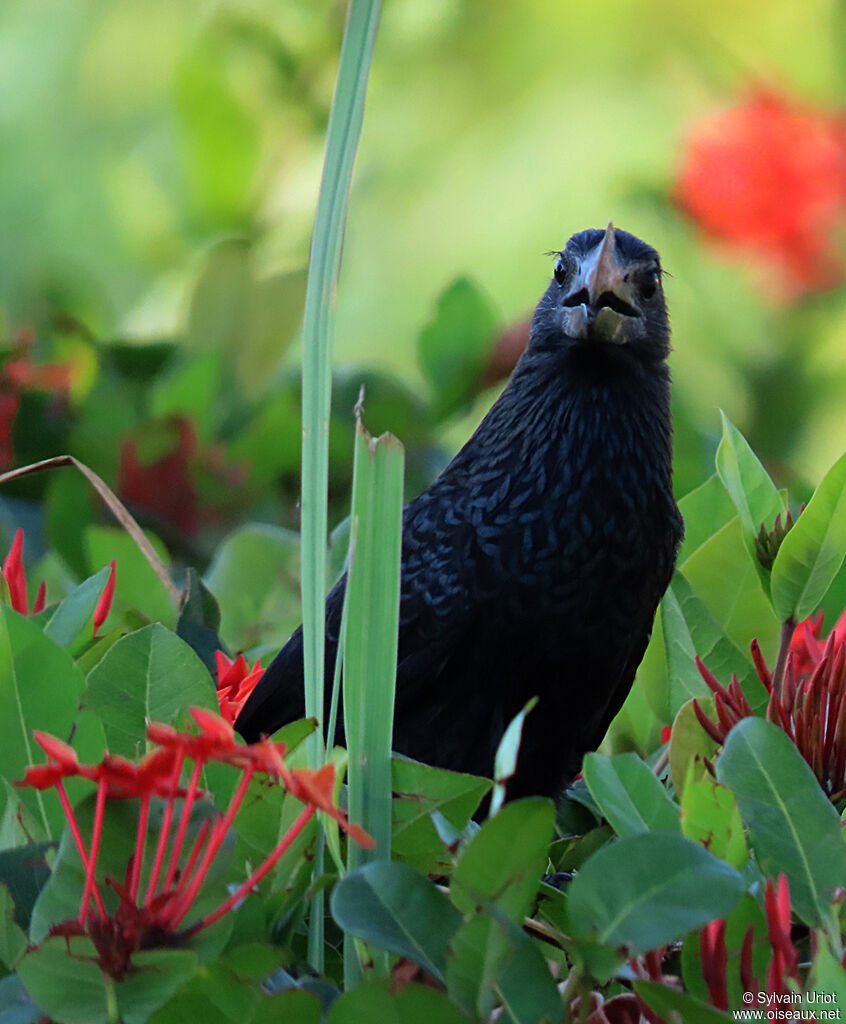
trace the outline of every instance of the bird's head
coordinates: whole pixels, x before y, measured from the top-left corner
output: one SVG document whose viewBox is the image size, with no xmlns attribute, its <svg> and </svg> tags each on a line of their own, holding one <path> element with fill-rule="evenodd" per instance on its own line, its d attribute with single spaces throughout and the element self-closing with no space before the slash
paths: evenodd
<svg viewBox="0 0 846 1024">
<path fill-rule="evenodd" d="M 535 313 L 532 330 L 532 337 L 541 343 L 605 347 L 614 346 L 646 361 L 665 359 L 669 351 L 669 323 L 662 285 L 662 272 L 657 251 L 631 234 L 614 228 L 610 222 L 606 229 L 590 229 L 574 234 L 563 250 L 553 253 L 556 258 L 553 278 Z"/>
</svg>

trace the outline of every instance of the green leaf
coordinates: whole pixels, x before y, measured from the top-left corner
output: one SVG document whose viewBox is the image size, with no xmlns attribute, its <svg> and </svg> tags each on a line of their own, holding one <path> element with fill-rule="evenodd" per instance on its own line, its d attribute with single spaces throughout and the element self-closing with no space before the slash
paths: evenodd
<svg viewBox="0 0 846 1024">
<path fill-rule="evenodd" d="M 688 558 L 735 517 L 736 511 L 733 503 L 717 474 L 712 474 L 705 482 L 679 500 L 678 506 L 685 523 L 685 535 L 678 556 L 678 564 L 682 565 Z"/>
<path fill-rule="evenodd" d="M 551 801 L 538 797 L 530 797 L 506 804 L 499 813 L 485 823 L 461 854 L 454 870 L 450 890 L 453 903 L 464 913 L 472 912 L 479 903 L 489 902 L 510 919 L 518 923 L 528 913 L 547 860 L 548 848 L 554 825 L 554 807 Z"/>
<path fill-rule="evenodd" d="M 330 907 L 336 922 L 347 932 L 383 949 L 408 957 L 442 981 L 445 977 L 448 943 L 461 924 L 461 915 L 429 880 L 410 867 L 392 862 L 381 861 L 370 863 L 347 874 L 334 889 Z"/>
<path fill-rule="evenodd" d="M 110 1004 L 114 1000 L 124 1024 L 145 1024 L 150 1014 L 167 1000 L 197 969 L 197 957 L 191 950 L 149 950 L 133 954 L 134 971 L 123 981 L 116 982 L 104 974 L 97 964 L 97 951 L 89 939 L 80 937 L 70 938 L 54 937 L 47 939 L 37 948 L 27 953 L 19 963 L 18 971 L 30 995 L 42 1009 L 62 1024 L 109 1024 L 117 1018 L 112 1015 Z"/>
<path fill-rule="evenodd" d="M 392 857 L 413 867 L 425 874 L 446 874 L 451 871 L 453 858 L 447 850 L 433 821 L 433 815 L 440 813 L 458 834 L 468 826 L 471 816 L 490 787 L 489 780 L 430 766 L 397 756 L 392 759 L 392 818 L 393 822 Z"/>
<path fill-rule="evenodd" d="M 667 833 L 650 833 L 628 837 L 603 847 L 585 863 L 569 888 L 568 915 L 577 935 L 596 938 L 605 945 L 614 947 L 625 946 L 629 955 L 635 955 L 672 941 L 716 918 L 724 916 L 736 905 L 744 889 L 743 880 L 738 872 L 689 839 Z"/>
<path fill-rule="evenodd" d="M 63 738 L 71 737 L 84 684 L 82 674 L 67 651 L 50 640 L 36 623 L 0 605 L 0 734 L 3 738 L 0 748 L 0 774 L 9 781 L 22 778 L 25 766 L 45 760 L 32 738 L 35 729 Z M 20 792 L 21 801 L 44 825 L 48 835 L 58 835 L 65 819 L 56 795 L 23 788 Z M 6 793 L 3 789 L 0 798 L 5 805 Z"/>
<path fill-rule="evenodd" d="M 223 363 L 219 351 L 205 351 L 185 359 L 155 379 L 150 400 L 150 415 L 157 419 L 166 419 L 173 416 L 188 416 L 195 425 L 199 442 L 205 447 L 213 442 L 220 415 L 216 408 L 223 375 Z"/>
<path fill-rule="evenodd" d="M 810 501 L 782 542 L 773 565 L 771 587 L 773 604 L 777 615 L 783 621 L 800 622 L 815 611 L 824 599 L 846 556 L 846 453 L 829 470 L 820 483 Z"/>
<path fill-rule="evenodd" d="M 687 1024 L 723 1024 L 734 1019 L 730 1014 L 721 1011 L 684 993 L 658 982 L 644 981 L 635 981 L 633 985 L 635 992 L 658 1014 L 669 1019 L 676 1019 Z"/>
<path fill-rule="evenodd" d="M 205 578 L 205 583 L 218 601 L 221 615 L 220 636 L 231 650 L 245 650 L 265 642 L 280 644 L 295 628 L 299 622 L 298 585 L 300 566 L 299 536 L 291 531 L 266 524 L 248 523 L 235 530 L 223 541 Z"/>
<path fill-rule="evenodd" d="M 94 526 L 86 529 L 85 540 L 90 565 L 99 567 L 107 565 L 113 558 L 116 562 L 116 573 L 114 607 L 123 610 L 137 610 L 152 620 L 159 621 L 172 628 L 176 620 L 176 610 L 165 587 L 131 537 L 122 530 L 114 527 Z M 165 565 L 169 565 L 169 555 L 162 542 L 149 531 L 144 532 Z"/>
<path fill-rule="evenodd" d="M 9 971 L 13 970 L 17 961 L 26 950 L 27 946 L 27 937 L 20 925 L 15 920 L 15 905 L 8 887 L 3 881 L 0 885 L 0 961 Z"/>
<path fill-rule="evenodd" d="M 33 907 L 40 893 L 50 877 L 50 865 L 47 858 L 55 849 L 55 843 L 50 842 L 28 844 L 0 852 L 0 881 L 6 887 L 13 901 L 15 923 L 24 930 L 29 927 Z"/>
<path fill-rule="evenodd" d="M 661 603 L 662 624 L 670 685 L 670 702 L 673 715 L 688 699 L 710 695 L 711 691 L 700 675 L 695 663 L 696 654 L 718 678 L 727 682 L 734 672 L 754 711 L 762 712 L 766 706 L 768 693 L 758 678 L 751 661 L 726 635 L 682 574 L 677 572 Z"/>
<path fill-rule="evenodd" d="M 79 637 L 87 625 L 90 633 L 93 615 L 110 574 L 110 567 L 106 566 L 77 587 L 59 604 L 44 628 L 44 633 L 62 647 L 68 647 Z"/>
<path fill-rule="evenodd" d="M 484 368 L 490 354 L 499 319 L 489 300 L 474 282 L 466 278 L 457 278 L 439 295 L 434 319 L 421 331 L 418 343 L 419 360 L 424 374 L 434 390 L 433 415 L 436 420 L 448 417 L 470 402 L 478 391 Z"/>
<path fill-rule="evenodd" d="M 516 771 L 517 760 L 525 718 L 535 707 L 538 699 L 534 696 L 526 704 L 512 719 L 508 725 L 497 748 L 494 763 L 494 790 L 492 795 L 489 814 L 493 816 L 500 810 L 505 800 L 507 781 L 513 777 Z"/>
<path fill-rule="evenodd" d="M 404 455 L 403 445 L 389 433 L 372 439 L 358 417 L 356 427 L 351 518 L 350 557 L 344 606 L 343 691 L 344 728 L 349 755 L 348 778 L 348 809 L 351 820 L 360 823 L 375 839 L 376 849 L 370 854 L 354 843 L 348 844 L 348 870 L 374 857 L 389 858 L 391 837 L 391 755 L 399 621 Z"/>
<path fill-rule="evenodd" d="M 207 670 L 188 645 L 160 624 L 154 623 L 124 637 L 114 644 L 88 675 L 84 704 L 101 718 L 111 752 L 132 758 L 143 748 L 147 721 L 172 723 L 180 713 L 192 706 L 218 710 L 215 688 Z"/>
<path fill-rule="evenodd" d="M 714 762 L 718 746 L 707 734 L 696 717 L 692 698 L 680 708 L 673 723 L 671 735 L 669 761 L 671 778 L 677 797 L 682 797 L 688 778 L 688 770 L 697 758 L 700 765 L 705 757 Z M 715 706 L 713 695 L 696 699 L 705 714 L 715 720 Z"/>
<path fill-rule="evenodd" d="M 744 437 L 721 411 L 723 433 L 716 457 L 716 466 L 719 476 L 738 512 L 747 549 L 757 565 L 754 549 L 754 541 L 762 525 L 771 530 L 777 516 L 786 514 L 785 502 L 775 485 Z"/>
<path fill-rule="evenodd" d="M 681 808 L 681 826 L 684 835 L 700 843 L 714 855 L 741 871 L 748 860 L 748 856 L 741 817 L 735 798 L 731 790 L 718 784 L 709 776 L 699 779 L 692 777 L 693 769 L 692 763 L 689 767 L 690 776 L 685 783 Z"/>
<path fill-rule="evenodd" d="M 28 993 L 44 1012 L 62 1024 L 110 1024 L 104 976 L 97 964 L 97 952 L 90 940 L 79 938 L 68 939 L 57 937 L 48 939 L 40 946 L 27 953 L 18 964 L 18 973 L 25 985 Z"/>
<path fill-rule="evenodd" d="M 780 623 L 767 596 L 761 588 L 760 578 L 755 566 L 746 555 L 739 518 L 735 517 L 701 545 L 688 559 L 679 565 L 679 570 L 720 628 L 747 659 L 751 637 L 757 637 L 764 651 L 776 651 L 780 632 Z"/>
<path fill-rule="evenodd" d="M 590 792 L 605 817 L 620 837 L 652 831 L 679 832 L 679 808 L 668 795 L 665 787 L 637 754 L 627 753 L 611 757 L 590 753 L 584 758 L 583 773 Z"/>
<path fill-rule="evenodd" d="M 503 1005 L 502 1021 L 517 1024 L 537 1024 L 561 1021 L 563 1014 L 563 1004 L 544 958 L 538 949 L 518 926 L 496 916 L 478 914 L 462 926 L 451 943 L 447 982 L 449 995 L 462 1009 L 478 1018 L 487 1020 L 498 1001 Z"/>
<path fill-rule="evenodd" d="M 762 870 L 773 877 L 782 871 L 787 875 L 794 909 L 805 922 L 812 925 L 824 919 L 830 905 L 832 892 L 846 880 L 846 855 L 838 816 L 807 763 L 783 731 L 767 721 L 749 718 L 742 721 L 731 730 L 717 764 L 717 780 L 733 790 L 743 819 L 750 831 L 752 843 Z"/>
<path fill-rule="evenodd" d="M 406 1024 L 405 1016 L 401 1016 L 397 1003 L 398 995 L 393 995 L 385 986 L 374 980 L 369 980 L 342 994 L 333 1004 L 328 1016 L 327 1024 L 363 1024 L 363 1022 L 379 1022 L 379 1024 Z M 445 1020 L 450 1021 L 454 1018 L 446 1016 Z M 439 1016 L 432 1019 L 440 1021 Z"/>
<path fill-rule="evenodd" d="M 187 643 L 203 662 L 210 673 L 216 673 L 216 652 L 223 649 L 223 643 L 218 634 L 221 616 L 218 604 L 214 596 L 199 577 L 195 569 L 187 568 L 186 580 L 181 599 L 176 631 L 177 635 Z"/>
<path fill-rule="evenodd" d="M 819 933 L 816 938 L 816 951 L 812 971 L 813 982 L 806 987 L 806 993 L 811 994 L 824 994 L 829 999 L 834 998 L 828 1003 L 819 1002 L 813 1004 L 815 1009 L 829 1010 L 846 1005 L 846 970 L 832 953 L 823 935 Z"/>
<path fill-rule="evenodd" d="M 321 1024 L 324 1018 L 320 999 L 312 992 L 296 989 L 290 989 L 262 999 L 249 1024 L 278 1024 L 283 1021 L 287 1024 Z M 182 1016 L 166 1022 L 166 1024 L 183 1024 L 186 1018 Z"/>
</svg>

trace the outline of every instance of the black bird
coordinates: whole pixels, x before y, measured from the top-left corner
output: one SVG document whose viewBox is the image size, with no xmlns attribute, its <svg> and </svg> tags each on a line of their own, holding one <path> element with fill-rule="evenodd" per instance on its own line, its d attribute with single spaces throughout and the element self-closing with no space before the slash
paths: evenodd
<svg viewBox="0 0 846 1024">
<path fill-rule="evenodd" d="M 510 382 L 469 441 L 430 487 L 407 505 L 403 515 L 401 595 L 394 749 L 421 761 L 490 777 L 496 749 L 511 718 L 536 694 L 540 701 L 526 719 L 516 773 L 507 787 L 508 798 L 529 794 L 556 795 L 579 769 L 584 752 L 596 748 L 627 695 L 649 639 L 656 609 L 670 579 L 684 527 L 672 493 L 668 318 L 657 251 L 609 223 L 607 230 L 580 231 L 556 255 L 554 276 L 534 315 L 530 343 Z M 249 741 L 304 715 L 302 629 L 298 630 L 271 664 L 238 718 L 236 728 Z M 330 693 L 346 578 L 331 590 L 326 605 L 326 687 Z"/>
</svg>

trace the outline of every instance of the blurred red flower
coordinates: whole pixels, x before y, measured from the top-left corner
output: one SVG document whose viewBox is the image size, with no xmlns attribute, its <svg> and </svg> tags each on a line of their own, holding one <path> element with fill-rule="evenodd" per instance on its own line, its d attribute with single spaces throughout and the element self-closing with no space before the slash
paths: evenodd
<svg viewBox="0 0 846 1024">
<path fill-rule="evenodd" d="M 137 440 L 131 437 L 121 442 L 118 492 L 126 502 L 139 506 L 164 522 L 175 525 L 188 536 L 196 533 L 199 525 L 198 495 L 192 476 L 192 467 L 198 451 L 198 440 L 192 422 L 184 417 L 175 417 L 172 422 L 174 443 L 166 453 L 151 461 L 143 460 Z"/>
<path fill-rule="evenodd" d="M 837 286 L 846 276 L 846 262 L 836 236 L 846 228 L 846 114 L 804 107 L 774 93 L 754 90 L 745 100 L 732 107 L 715 112 L 692 126 L 686 143 L 681 170 L 673 190 L 676 202 L 708 235 L 742 253 L 754 254 L 773 274 L 778 296 L 788 301 L 808 293 Z"/>
</svg>

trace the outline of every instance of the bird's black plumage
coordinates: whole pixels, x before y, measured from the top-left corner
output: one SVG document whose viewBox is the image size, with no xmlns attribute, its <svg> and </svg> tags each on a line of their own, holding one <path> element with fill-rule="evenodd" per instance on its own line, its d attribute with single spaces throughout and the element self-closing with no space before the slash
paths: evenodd
<svg viewBox="0 0 846 1024">
<path fill-rule="evenodd" d="M 403 519 L 401 597 L 394 749 L 427 763 L 490 776 L 496 749 L 509 720 L 536 694 L 540 701 L 526 720 L 516 774 L 507 787 L 510 797 L 533 793 L 554 795 L 579 768 L 583 754 L 597 746 L 628 693 L 649 638 L 656 607 L 670 580 L 683 525 L 672 494 L 668 356 L 670 335 L 657 252 L 636 237 L 610 227 L 578 233 L 557 256 L 555 275 L 535 312 L 530 343 L 504 391 L 470 440 L 429 488 L 406 506 Z M 298 630 L 271 664 L 238 719 L 237 729 L 250 741 L 304 714 L 302 633 Z M 327 693 L 331 685 L 345 584 L 343 577 L 327 597 Z"/>
</svg>

